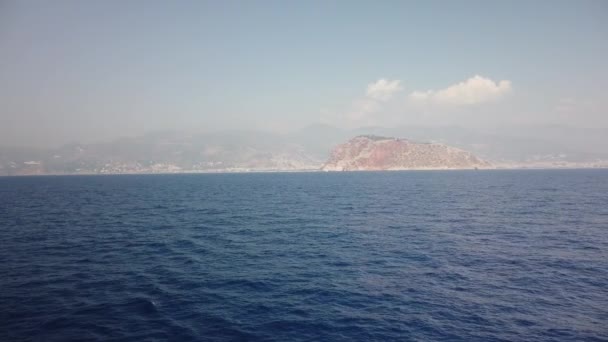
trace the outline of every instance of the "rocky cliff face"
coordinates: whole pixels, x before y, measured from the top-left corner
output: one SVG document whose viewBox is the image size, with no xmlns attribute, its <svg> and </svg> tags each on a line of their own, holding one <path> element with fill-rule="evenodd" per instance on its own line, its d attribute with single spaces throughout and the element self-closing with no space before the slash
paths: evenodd
<svg viewBox="0 0 608 342">
<path fill-rule="evenodd" d="M 374 136 L 358 136 L 345 143 L 338 146 L 332 152 L 329 160 L 321 168 L 326 171 L 389 170 L 432 169 L 462 169 L 489 168 L 490 164 L 463 150 L 440 144 L 415 143 L 407 140 Z"/>
</svg>

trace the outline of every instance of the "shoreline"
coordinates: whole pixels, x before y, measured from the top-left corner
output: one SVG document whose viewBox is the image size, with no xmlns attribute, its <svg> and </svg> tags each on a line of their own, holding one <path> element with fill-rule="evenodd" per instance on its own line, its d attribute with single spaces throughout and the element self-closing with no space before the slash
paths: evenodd
<svg viewBox="0 0 608 342">
<path fill-rule="evenodd" d="M 29 174 L 0 175 L 0 177 L 39 177 L 52 176 L 56 177 L 69 176 L 120 176 L 153 175 L 181 175 L 212 174 L 263 174 L 286 173 L 332 173 L 336 174 L 343 173 L 389 172 L 403 172 L 414 171 L 418 172 L 425 171 L 512 171 L 532 171 L 536 170 L 540 171 L 557 170 L 608 170 L 608 166 L 586 167 L 575 166 L 569 167 L 535 167 L 529 166 L 513 167 L 473 168 L 420 168 L 398 169 L 374 170 L 330 170 L 314 169 L 292 170 L 226 170 L 198 171 L 194 170 L 174 172 L 137 172 L 95 173 L 91 172 L 83 173 L 51 173 Z"/>
</svg>

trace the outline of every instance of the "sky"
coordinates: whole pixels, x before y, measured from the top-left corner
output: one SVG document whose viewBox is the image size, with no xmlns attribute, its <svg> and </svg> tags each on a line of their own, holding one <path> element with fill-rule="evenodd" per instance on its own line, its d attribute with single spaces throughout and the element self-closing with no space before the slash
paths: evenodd
<svg viewBox="0 0 608 342">
<path fill-rule="evenodd" d="M 608 9 L 608 1 L 182 1 L 68 1 L 0 0 L 0 145 L 53 146 L 75 141 L 94 142 L 159 130 L 194 130 L 255 129 L 286 133 L 317 122 L 345 128 L 372 126 L 425 125 L 455 125 L 480 129 L 542 125 L 559 125 L 608 130 Z"/>
</svg>

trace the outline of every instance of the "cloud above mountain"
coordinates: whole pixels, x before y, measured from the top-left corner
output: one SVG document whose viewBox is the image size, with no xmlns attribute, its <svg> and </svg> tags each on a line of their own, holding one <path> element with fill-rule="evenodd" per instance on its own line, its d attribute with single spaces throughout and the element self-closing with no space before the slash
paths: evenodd
<svg viewBox="0 0 608 342">
<path fill-rule="evenodd" d="M 399 80 L 392 80 L 380 79 L 375 82 L 371 83 L 367 86 L 366 97 L 378 101 L 387 101 L 391 99 L 394 94 L 402 90 L 401 81 Z"/>
<path fill-rule="evenodd" d="M 366 85 L 364 94 L 352 101 L 349 107 L 335 110 L 324 109 L 322 122 L 348 127 L 379 125 L 392 125 L 401 124 L 405 122 L 416 123 L 439 120 L 444 123 L 448 121 L 467 120 L 473 115 L 470 106 L 495 102 L 512 92 L 512 81 L 506 80 L 495 81 L 477 74 L 467 79 L 442 89 L 421 91 L 413 87 L 406 89 L 400 79 L 381 78 Z"/>
<path fill-rule="evenodd" d="M 388 80 L 383 78 L 367 85 L 365 96 L 353 102 L 353 107 L 349 114 L 349 119 L 358 122 L 368 122 L 371 114 L 381 111 L 383 107 L 383 104 L 389 101 L 398 93 L 403 90 L 400 80 Z"/>
<path fill-rule="evenodd" d="M 416 91 L 409 94 L 409 99 L 414 102 L 431 103 L 435 103 L 445 105 L 471 105 L 494 101 L 510 93 L 512 90 L 511 82 L 507 80 L 502 80 L 497 82 L 478 75 L 476 75 L 466 80 L 450 86 L 444 89 L 438 90 Z"/>
</svg>

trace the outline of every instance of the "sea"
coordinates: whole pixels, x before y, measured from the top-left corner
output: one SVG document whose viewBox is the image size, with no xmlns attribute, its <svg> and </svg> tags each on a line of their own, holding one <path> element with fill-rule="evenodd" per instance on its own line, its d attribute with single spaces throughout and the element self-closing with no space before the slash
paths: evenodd
<svg viewBox="0 0 608 342">
<path fill-rule="evenodd" d="M 0 177 L 0 341 L 608 341 L 608 170 L 475 170 L 463 171 L 344 172 Z"/>
</svg>

